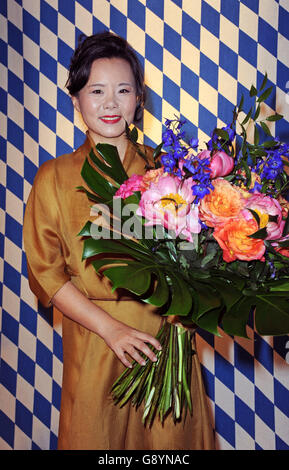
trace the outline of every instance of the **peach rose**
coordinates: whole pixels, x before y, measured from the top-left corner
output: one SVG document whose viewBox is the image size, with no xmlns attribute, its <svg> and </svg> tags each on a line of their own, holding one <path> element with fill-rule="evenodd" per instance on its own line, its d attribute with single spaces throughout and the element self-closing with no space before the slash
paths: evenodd
<svg viewBox="0 0 289 470">
<path fill-rule="evenodd" d="M 211 227 L 224 223 L 231 218 L 234 218 L 238 216 L 245 205 L 245 201 L 239 188 L 231 184 L 226 180 L 222 178 L 218 178 L 212 182 L 214 189 L 200 201 L 199 211 L 201 220 Z"/>
<path fill-rule="evenodd" d="M 278 201 L 281 207 L 282 212 L 282 216 L 283 218 L 287 218 L 289 210 L 289 203 L 286 199 L 281 196 L 279 196 L 278 199 Z"/>
<path fill-rule="evenodd" d="M 254 219 L 248 220 L 242 217 L 237 219 L 231 219 L 225 224 L 217 227 L 214 232 L 213 235 L 219 244 L 223 251 L 223 259 L 227 262 L 231 262 L 237 259 L 245 261 L 249 261 L 258 259 L 262 261 L 265 250 L 264 240 L 247 237 L 258 231 L 258 224 Z"/>
<path fill-rule="evenodd" d="M 148 189 L 151 183 L 157 183 L 157 182 L 162 174 L 163 176 L 164 171 L 163 167 L 160 167 L 160 168 L 147 171 L 143 176 L 141 186 L 141 191 L 143 192 Z"/>
</svg>

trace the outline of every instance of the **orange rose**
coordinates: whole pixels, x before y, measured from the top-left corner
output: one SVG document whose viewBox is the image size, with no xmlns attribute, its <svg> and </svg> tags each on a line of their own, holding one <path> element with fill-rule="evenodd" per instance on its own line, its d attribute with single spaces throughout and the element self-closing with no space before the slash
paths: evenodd
<svg viewBox="0 0 289 470">
<path fill-rule="evenodd" d="M 289 257 L 289 248 L 281 247 L 277 247 L 279 248 L 275 248 L 276 252 L 277 252 L 284 256 Z"/>
<path fill-rule="evenodd" d="M 238 216 L 245 205 L 245 201 L 239 188 L 230 184 L 226 179 L 218 178 L 212 183 L 215 189 L 212 191 L 201 200 L 199 210 L 200 218 L 207 226 L 214 227 L 220 224 L 226 223 L 230 218 L 234 218 Z"/>
<path fill-rule="evenodd" d="M 224 261 L 229 262 L 233 261 L 237 259 L 247 261 L 255 260 L 257 259 L 262 260 L 265 250 L 265 246 L 263 240 L 259 239 L 250 238 L 247 236 L 255 233 L 258 229 L 258 225 L 255 219 L 246 220 L 243 216 L 237 219 L 230 219 L 227 223 L 216 228 L 213 235 L 223 250 L 223 257 Z"/>
<path fill-rule="evenodd" d="M 142 192 L 148 189 L 151 183 L 157 183 L 159 177 L 163 175 L 163 167 L 160 167 L 160 168 L 147 171 L 144 175 L 142 181 L 141 186 L 141 190 Z"/>
</svg>

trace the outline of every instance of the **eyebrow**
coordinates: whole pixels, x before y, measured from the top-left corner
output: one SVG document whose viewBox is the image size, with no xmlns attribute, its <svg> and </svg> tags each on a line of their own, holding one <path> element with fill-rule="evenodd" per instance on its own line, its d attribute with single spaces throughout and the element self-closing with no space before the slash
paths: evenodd
<svg viewBox="0 0 289 470">
<path fill-rule="evenodd" d="M 89 87 L 93 87 L 98 86 L 102 87 L 106 86 L 105 84 L 101 83 L 97 83 L 89 85 Z M 133 87 L 133 84 L 126 82 L 122 83 L 119 83 L 118 86 L 129 86 Z"/>
</svg>

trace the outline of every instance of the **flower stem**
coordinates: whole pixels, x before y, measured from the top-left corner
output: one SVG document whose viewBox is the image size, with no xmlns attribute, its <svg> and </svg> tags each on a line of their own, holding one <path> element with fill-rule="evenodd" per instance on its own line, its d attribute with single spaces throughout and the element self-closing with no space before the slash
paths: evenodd
<svg viewBox="0 0 289 470">
<path fill-rule="evenodd" d="M 174 423 L 182 419 L 183 408 L 186 414 L 188 408 L 192 414 L 192 403 L 190 390 L 192 366 L 191 361 L 192 352 L 191 345 L 191 341 L 192 333 L 181 326 L 167 322 L 165 322 L 161 327 L 156 337 L 158 338 L 162 346 L 162 350 L 158 351 L 154 350 L 157 357 L 157 362 L 153 362 L 147 359 L 145 367 L 134 361 L 133 364 L 133 369 L 126 369 L 114 383 L 112 389 L 112 393 L 115 404 L 123 407 L 130 399 L 133 406 L 137 408 L 144 402 L 144 410 L 142 418 L 144 425 L 152 426 L 155 416 L 159 416 L 161 423 L 171 411 Z"/>
</svg>

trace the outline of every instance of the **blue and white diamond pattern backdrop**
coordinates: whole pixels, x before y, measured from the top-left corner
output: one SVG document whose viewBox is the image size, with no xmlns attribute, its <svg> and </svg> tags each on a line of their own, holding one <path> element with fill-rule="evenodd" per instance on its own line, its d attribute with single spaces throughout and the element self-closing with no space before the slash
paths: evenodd
<svg viewBox="0 0 289 470">
<path fill-rule="evenodd" d="M 252 83 L 260 84 L 266 71 L 276 93 L 265 102 L 268 111 L 277 111 L 285 116 L 285 120 L 272 125 L 272 131 L 283 139 L 289 141 L 289 0 L 37 0 L 0 0 L 0 187 L 1 323 L 0 449 L 56 449 L 57 440 L 62 371 L 61 315 L 39 305 L 28 287 L 25 256 L 22 240 L 22 228 L 24 208 L 37 168 L 45 161 L 78 147 L 83 141 L 84 127 L 73 109 L 64 87 L 70 58 L 80 33 L 89 34 L 108 29 L 127 38 L 137 52 L 144 67 L 149 96 L 140 133 L 146 144 L 160 143 L 164 119 L 178 115 L 187 119 L 186 131 L 204 142 L 213 126 L 230 122 L 233 106 L 244 91 L 249 89 Z M 214 337 L 200 332 L 196 337 L 218 449 L 289 449 L 289 340 L 287 336 L 275 338 L 259 338 L 252 323 L 248 330 L 251 340 Z"/>
</svg>

